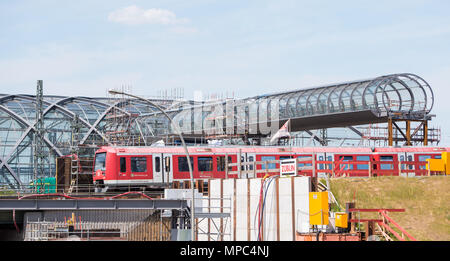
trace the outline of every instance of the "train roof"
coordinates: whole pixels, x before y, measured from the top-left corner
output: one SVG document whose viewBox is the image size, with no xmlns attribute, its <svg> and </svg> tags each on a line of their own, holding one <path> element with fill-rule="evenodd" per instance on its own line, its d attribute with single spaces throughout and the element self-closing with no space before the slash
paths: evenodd
<svg viewBox="0 0 450 261">
<path fill-rule="evenodd" d="M 303 147 L 269 146 L 192 146 L 188 146 L 189 153 L 238 153 L 240 149 L 244 153 L 281 153 L 285 152 L 287 153 L 291 152 L 298 153 L 363 153 L 382 152 L 386 153 L 388 152 L 392 153 L 405 152 L 435 152 L 450 151 L 450 148 L 446 147 L 390 147 L 374 148 L 374 149 L 367 147 Z M 130 153 L 134 154 L 141 153 L 184 153 L 183 147 L 179 146 L 137 147 L 126 147 L 104 146 L 97 152 L 124 153 Z"/>
<path fill-rule="evenodd" d="M 437 152 L 450 151 L 450 148 L 448 147 L 381 147 L 379 148 L 375 148 L 374 152 Z"/>
</svg>

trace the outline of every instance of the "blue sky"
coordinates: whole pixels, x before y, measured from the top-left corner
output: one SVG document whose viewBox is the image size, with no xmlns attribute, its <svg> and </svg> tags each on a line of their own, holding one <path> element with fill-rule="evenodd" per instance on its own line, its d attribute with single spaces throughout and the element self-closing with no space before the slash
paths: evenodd
<svg viewBox="0 0 450 261">
<path fill-rule="evenodd" d="M 450 128 L 447 113 L 450 109 L 450 103 L 446 101 L 450 95 L 450 0 L 343 1 L 214 1 L 202 0 L 180 1 L 117 1 L 60 1 L 52 0 L 30 1 L 0 1 L 0 93 L 34 93 L 36 80 L 44 79 L 44 94 L 106 96 L 107 89 L 126 85 L 131 86 L 134 94 L 147 96 L 156 95 L 159 89 L 184 88 L 185 98 L 193 98 L 194 91 L 240 97 L 380 76 L 385 74 L 408 72 L 421 76 L 432 86 L 436 97 L 433 113 L 438 115 L 430 125 L 443 128 L 443 142 L 449 139 L 445 130 Z"/>
</svg>

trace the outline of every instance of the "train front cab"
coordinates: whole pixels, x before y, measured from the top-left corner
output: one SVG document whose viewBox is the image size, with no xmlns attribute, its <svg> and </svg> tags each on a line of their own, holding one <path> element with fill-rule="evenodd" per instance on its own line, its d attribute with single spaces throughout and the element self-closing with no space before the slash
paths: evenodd
<svg viewBox="0 0 450 261">
<path fill-rule="evenodd" d="M 94 160 L 94 165 L 93 180 L 96 191 L 106 191 L 112 188 L 128 187 L 128 189 L 138 187 L 145 187 L 155 185 L 153 178 L 153 172 L 152 155 L 134 155 L 128 154 L 124 151 L 116 151 L 109 149 L 105 150 L 101 149 L 96 152 Z"/>
<path fill-rule="evenodd" d="M 94 156 L 93 177 L 94 186 L 97 188 L 103 188 L 105 183 L 106 175 L 106 165 L 108 153 L 104 150 L 98 150 Z"/>
</svg>

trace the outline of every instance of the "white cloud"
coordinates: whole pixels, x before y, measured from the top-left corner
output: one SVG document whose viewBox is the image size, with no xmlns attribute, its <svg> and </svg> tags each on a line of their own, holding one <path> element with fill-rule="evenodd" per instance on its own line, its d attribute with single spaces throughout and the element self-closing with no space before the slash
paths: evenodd
<svg viewBox="0 0 450 261">
<path fill-rule="evenodd" d="M 143 9 L 134 5 L 122 8 L 121 8 L 112 12 L 108 15 L 108 21 L 119 23 L 131 25 L 148 24 L 160 24 L 164 25 L 185 24 L 190 20 L 182 18 L 182 19 L 176 17 L 175 13 L 168 10 L 162 9 L 153 8 L 149 9 Z"/>
</svg>

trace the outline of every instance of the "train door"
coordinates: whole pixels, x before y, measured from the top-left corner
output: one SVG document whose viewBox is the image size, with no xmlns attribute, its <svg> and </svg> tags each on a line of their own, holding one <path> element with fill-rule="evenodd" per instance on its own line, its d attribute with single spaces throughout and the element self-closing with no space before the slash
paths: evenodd
<svg viewBox="0 0 450 261">
<path fill-rule="evenodd" d="M 253 169 L 253 165 L 247 165 L 247 170 L 251 172 L 248 172 L 247 174 L 247 178 L 256 178 L 256 177 L 255 173 Z M 256 154 L 254 153 L 245 153 L 246 159 L 245 161 L 250 162 L 254 162 L 256 159 Z"/>
<path fill-rule="evenodd" d="M 398 155 L 396 154 L 375 154 L 373 157 L 374 161 L 373 166 L 373 173 L 372 171 L 373 176 L 398 176 L 399 172 L 398 165 Z"/>
<path fill-rule="evenodd" d="M 246 166 L 241 166 L 241 170 L 244 171 L 244 170 L 248 172 L 247 173 L 242 175 L 242 178 L 254 178 L 257 176 L 255 175 L 254 174 L 254 166 L 252 165 L 244 165 Z M 256 159 L 256 154 L 254 153 L 243 153 L 241 156 L 241 161 L 244 162 L 254 162 Z"/>
<path fill-rule="evenodd" d="M 124 185 L 130 182 L 130 169 L 129 164 L 130 166 L 130 160 L 129 156 L 119 156 L 119 163 L 120 165 L 119 170 L 118 177 L 116 181 L 117 185 Z"/>
<path fill-rule="evenodd" d="M 159 153 L 155 154 L 153 154 L 153 182 L 156 183 L 163 183 L 163 161 L 163 155 Z"/>
<path fill-rule="evenodd" d="M 413 177 L 415 176 L 415 172 L 414 167 L 415 169 L 414 162 L 414 157 L 413 159 L 414 154 L 409 152 L 402 152 L 398 154 L 399 164 L 400 171 L 399 169 L 400 176 L 409 177 Z"/>
<path fill-rule="evenodd" d="M 167 183 L 171 183 L 173 181 L 173 177 L 172 160 L 172 155 L 168 154 L 164 154 L 163 157 L 164 158 L 163 165 L 163 182 Z"/>
</svg>

